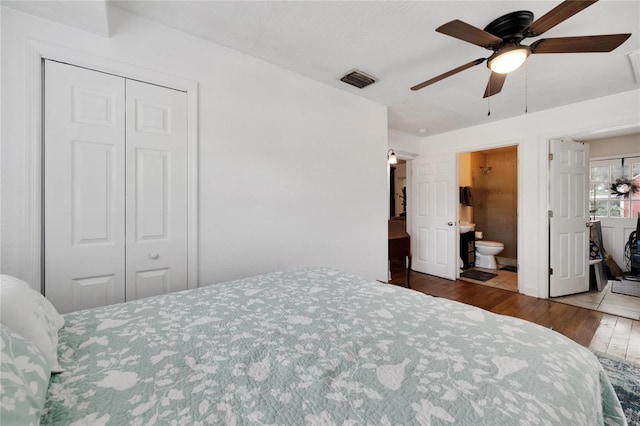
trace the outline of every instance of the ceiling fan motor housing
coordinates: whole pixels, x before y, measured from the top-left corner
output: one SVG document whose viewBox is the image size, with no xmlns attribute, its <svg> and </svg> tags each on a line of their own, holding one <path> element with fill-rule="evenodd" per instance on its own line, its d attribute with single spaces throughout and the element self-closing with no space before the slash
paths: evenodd
<svg viewBox="0 0 640 426">
<path fill-rule="evenodd" d="M 513 42 L 518 43 L 525 38 L 523 31 L 533 22 L 534 14 L 530 11 L 523 10 L 509 13 L 502 16 L 494 20 L 483 29 L 485 31 L 502 39 L 504 43 L 501 43 L 497 46 L 492 46 L 492 50 L 496 50 L 506 43 Z"/>
</svg>

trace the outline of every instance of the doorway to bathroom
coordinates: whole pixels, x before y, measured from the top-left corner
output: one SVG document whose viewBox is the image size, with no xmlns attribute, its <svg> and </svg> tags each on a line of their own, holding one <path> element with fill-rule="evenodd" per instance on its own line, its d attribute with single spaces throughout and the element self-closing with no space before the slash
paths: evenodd
<svg viewBox="0 0 640 426">
<path fill-rule="evenodd" d="M 460 236 L 459 242 L 460 252 L 460 279 L 518 292 L 518 263 L 517 259 L 518 235 L 518 146 L 515 145 L 458 154 L 459 212 L 458 212 Z"/>
</svg>

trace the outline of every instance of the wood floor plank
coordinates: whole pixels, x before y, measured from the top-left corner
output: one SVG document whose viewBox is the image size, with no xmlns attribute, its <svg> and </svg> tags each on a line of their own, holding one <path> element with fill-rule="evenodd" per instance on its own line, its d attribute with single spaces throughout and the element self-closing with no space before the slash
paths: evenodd
<svg viewBox="0 0 640 426">
<path fill-rule="evenodd" d="M 591 349 L 599 352 L 606 353 L 612 338 L 614 330 L 618 317 L 610 315 L 605 315 L 602 319 L 591 342 L 589 346 Z"/>
<path fill-rule="evenodd" d="M 640 363 L 640 321 L 633 321 L 629 342 L 627 349 L 626 359 L 632 362 Z"/>
<path fill-rule="evenodd" d="M 576 330 L 576 341 L 577 341 L 584 346 L 588 347 L 592 340 L 595 333 L 599 328 L 601 321 L 601 316 L 592 310 L 591 312 L 586 315 L 579 326 L 578 330 Z M 591 331 L 595 329 L 595 332 Z"/>
<path fill-rule="evenodd" d="M 607 354 L 621 358 L 626 359 L 626 355 L 630 337 L 633 319 L 619 317 L 614 330 L 610 345 L 607 350 Z"/>
<path fill-rule="evenodd" d="M 600 352 L 607 353 L 640 364 L 640 321 L 625 318 L 593 310 L 544 299 L 539 299 L 499 288 L 458 280 L 452 281 L 413 271 L 411 275 L 411 284 L 413 289 L 433 296 L 446 298 L 479 307 L 495 313 L 516 317 L 551 328 L 584 346 Z M 402 286 L 406 286 L 406 276 L 404 267 L 392 272 L 393 279 L 390 283 Z"/>
<path fill-rule="evenodd" d="M 411 275 L 411 285 L 413 289 L 433 296 L 446 298 L 479 307 L 498 314 L 507 315 L 530 321 L 551 328 L 584 346 L 588 347 L 604 315 L 600 312 L 548 300 L 535 298 L 507 290 L 459 280 L 452 281 L 413 271 Z M 392 270 L 393 279 L 391 283 L 404 286 L 406 282 L 404 271 L 400 270 Z"/>
</svg>

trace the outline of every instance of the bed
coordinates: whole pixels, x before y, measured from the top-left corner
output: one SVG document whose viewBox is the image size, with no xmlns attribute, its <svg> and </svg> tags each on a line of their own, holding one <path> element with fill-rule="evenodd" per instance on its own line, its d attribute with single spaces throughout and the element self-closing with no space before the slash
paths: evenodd
<svg viewBox="0 0 640 426">
<path fill-rule="evenodd" d="M 444 424 L 487 425 L 546 424 L 579 425 L 626 424 L 619 402 L 599 362 L 591 352 L 558 333 L 532 323 L 491 313 L 477 308 L 324 268 L 309 268 L 301 270 L 273 273 L 182 292 L 66 314 L 58 334 L 57 351 L 60 372 L 51 375 L 39 414 L 41 424 L 72 425 L 222 424 L 231 425 L 414 425 Z"/>
</svg>

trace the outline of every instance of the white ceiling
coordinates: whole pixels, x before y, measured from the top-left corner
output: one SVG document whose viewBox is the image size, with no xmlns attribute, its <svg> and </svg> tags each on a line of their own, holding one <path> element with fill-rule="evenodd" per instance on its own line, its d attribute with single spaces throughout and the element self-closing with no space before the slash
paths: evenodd
<svg viewBox="0 0 640 426">
<path fill-rule="evenodd" d="M 611 53 L 531 55 L 526 65 L 509 75 L 501 93 L 490 99 L 491 116 L 487 115 L 490 102 L 482 98 L 489 72 L 484 63 L 416 92 L 408 90 L 411 86 L 478 58 L 488 57 L 491 51 L 436 32 L 434 28 L 456 18 L 480 28 L 505 13 L 529 9 L 538 18 L 557 5 L 560 1 L 251 1 L 121 1 L 108 0 L 107 4 L 174 28 L 248 54 L 312 79 L 367 98 L 389 107 L 389 128 L 420 136 L 434 134 L 524 114 L 526 108 L 532 112 L 640 88 L 640 76 L 634 75 L 628 54 L 640 51 L 640 1 L 601 0 L 538 38 L 524 40 L 525 45 L 542 38 L 631 32 L 633 36 Z M 355 68 L 380 79 L 366 89 L 357 89 L 339 81 L 340 76 Z M 63 2 L 68 13 L 44 16 L 54 20 L 72 20 L 74 2 Z M 10 2 L 2 2 L 25 11 L 25 4 L 50 3 L 23 1 L 21 5 Z M 99 24 L 96 33 L 105 33 Z"/>
</svg>

